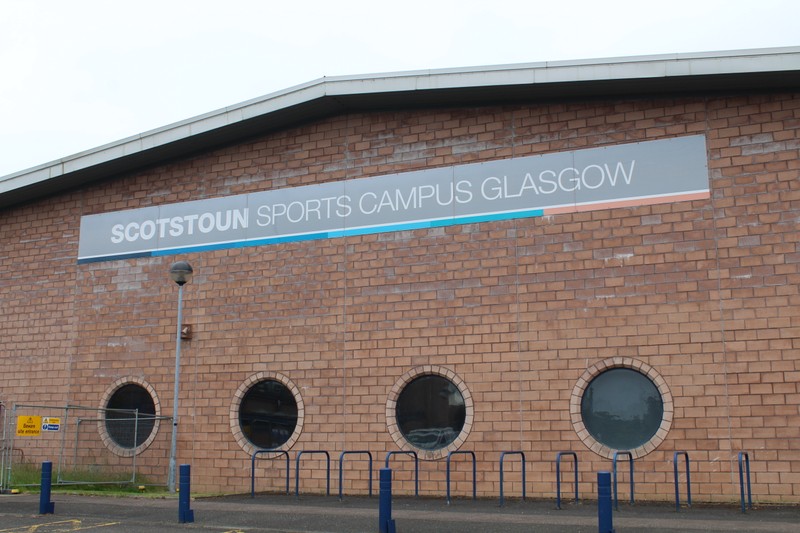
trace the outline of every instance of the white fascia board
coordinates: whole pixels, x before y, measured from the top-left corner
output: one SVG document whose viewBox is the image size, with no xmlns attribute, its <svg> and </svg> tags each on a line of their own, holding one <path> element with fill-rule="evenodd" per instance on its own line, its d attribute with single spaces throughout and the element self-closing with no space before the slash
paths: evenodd
<svg viewBox="0 0 800 533">
<path fill-rule="evenodd" d="M 287 109 L 296 105 L 300 105 L 327 96 L 326 92 L 327 84 L 325 78 L 310 83 L 294 87 L 285 91 L 270 94 L 260 99 L 252 100 L 239 107 L 241 115 L 241 120 L 245 120 L 269 114 L 283 109 Z"/>
<path fill-rule="evenodd" d="M 325 79 L 328 95 L 347 95 L 389 92 L 490 86 L 602 81 L 634 79 L 722 74 L 743 74 L 787 70 L 800 70 L 800 47 L 776 49 L 694 54 L 678 54 L 578 61 L 566 61 L 494 66 L 376 74 L 364 76 L 347 76 Z"/>
<path fill-rule="evenodd" d="M 53 162 L 34 168 L 9 175 L 0 179 L 0 195 L 7 192 L 19 189 L 57 177 L 63 174 L 63 170 L 59 162 Z"/>
</svg>

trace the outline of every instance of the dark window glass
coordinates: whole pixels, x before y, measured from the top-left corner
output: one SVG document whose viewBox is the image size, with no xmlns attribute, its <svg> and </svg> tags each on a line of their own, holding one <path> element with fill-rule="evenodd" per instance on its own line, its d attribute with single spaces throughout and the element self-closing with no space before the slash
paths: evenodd
<svg viewBox="0 0 800 533">
<path fill-rule="evenodd" d="M 463 429 L 466 412 L 464 398 L 456 386 L 447 379 L 437 375 L 426 375 L 410 381 L 401 392 L 397 400 L 396 411 L 397 424 L 404 437 L 415 447 L 427 450 L 436 450 L 446 447 L 455 440 Z"/>
<path fill-rule="evenodd" d="M 628 450 L 636 448 L 648 442 L 656 433 L 663 419 L 663 402 L 660 394 L 654 383 L 644 375 L 634 370 L 623 368 L 616 368 L 601 373 L 592 380 L 584 392 L 581 404 L 582 421 L 589 432 L 599 443 L 616 450 Z"/>
<path fill-rule="evenodd" d="M 274 449 L 286 443 L 294 432 L 297 422 L 298 414 L 297 403 L 291 391 L 280 382 L 272 380 L 265 380 L 256 384 L 249 389 L 242 400 L 239 409 L 239 422 L 242 432 L 251 443 L 259 448 Z"/>
<path fill-rule="evenodd" d="M 106 429 L 113 442 L 122 448 L 133 449 L 143 444 L 150 436 L 155 426 L 155 408 L 154 401 L 149 392 L 141 386 L 136 384 L 127 384 L 116 390 L 110 398 L 106 407 L 105 418 Z"/>
</svg>

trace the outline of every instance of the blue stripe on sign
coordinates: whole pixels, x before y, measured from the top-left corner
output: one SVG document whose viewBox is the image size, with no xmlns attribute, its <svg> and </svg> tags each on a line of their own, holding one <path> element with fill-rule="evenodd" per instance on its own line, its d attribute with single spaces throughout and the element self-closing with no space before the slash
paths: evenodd
<svg viewBox="0 0 800 533">
<path fill-rule="evenodd" d="M 423 221 L 392 225 L 380 226 L 375 226 L 330 232 L 327 234 L 331 238 L 378 233 L 432 228 L 475 223 L 507 220 L 519 218 L 527 218 L 543 216 L 543 210 L 537 209 L 538 210 L 518 211 L 502 213 L 497 213 L 436 220 Z"/>
<path fill-rule="evenodd" d="M 174 255 L 193 252 L 200 252 L 249 247 L 315 240 L 327 238 L 328 233 L 314 233 L 312 234 L 307 234 L 266 238 L 202 245 L 184 247 L 153 251 L 152 256 L 161 256 Z"/>
<path fill-rule="evenodd" d="M 85 258 L 79 258 L 76 264 L 87 264 L 91 263 L 118 260 L 132 259 L 146 257 L 151 257 L 155 253 L 151 251 L 144 252 L 139 252 L 119 254 L 117 255 L 100 256 Z"/>
<path fill-rule="evenodd" d="M 516 211 L 473 216 L 455 219 L 454 224 L 466 224 L 493 221 L 499 221 L 520 218 L 530 218 L 543 216 L 544 212 L 543 209 L 535 209 L 537 210 L 520 211 Z"/>
<path fill-rule="evenodd" d="M 425 229 L 439 227 L 523 218 L 539 217 L 543 215 L 543 209 L 536 210 L 504 212 L 435 220 L 420 221 L 380 226 L 373 226 L 296 235 L 261 238 L 249 240 L 226 242 L 150 251 L 78 259 L 78 264 L 85 264 L 103 261 L 129 259 L 145 257 L 155 257 L 249 247 L 335 238 L 381 233 Z"/>
</svg>

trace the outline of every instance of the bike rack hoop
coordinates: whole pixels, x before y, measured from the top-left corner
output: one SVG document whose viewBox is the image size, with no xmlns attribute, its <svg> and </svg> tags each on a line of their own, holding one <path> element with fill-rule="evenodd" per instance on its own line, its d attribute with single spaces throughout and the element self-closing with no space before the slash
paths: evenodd
<svg viewBox="0 0 800 533">
<path fill-rule="evenodd" d="M 415 466 L 415 497 L 418 497 L 419 489 L 419 461 L 418 454 L 414 451 L 406 451 L 399 450 L 388 452 L 385 459 L 385 468 L 389 469 L 390 458 L 395 455 L 409 455 L 414 458 Z"/>
<path fill-rule="evenodd" d="M 522 491 L 522 500 L 524 501 L 526 497 L 526 464 L 524 451 L 505 451 L 501 452 L 499 464 L 500 476 L 500 507 L 504 506 L 504 460 L 507 455 L 521 455 Z"/>
<path fill-rule="evenodd" d="M 613 486 L 615 510 L 619 510 L 618 503 L 617 476 L 617 461 L 619 456 L 627 456 L 630 464 L 630 502 L 632 506 L 634 503 L 634 459 L 632 453 L 628 451 L 615 451 L 613 458 Z"/>
<path fill-rule="evenodd" d="M 680 495 L 679 490 L 678 469 L 679 457 L 684 455 L 685 459 L 687 492 L 687 503 L 688 507 L 691 507 L 691 493 L 690 470 L 690 462 L 688 452 L 684 451 L 676 451 L 673 456 L 674 470 L 675 500 L 676 512 L 680 512 Z"/>
<path fill-rule="evenodd" d="M 742 513 L 746 513 L 745 504 L 745 482 L 743 470 L 743 458 L 745 462 L 746 474 L 746 484 L 748 500 L 748 506 L 751 510 L 753 507 L 750 474 L 750 461 L 748 452 L 740 451 L 738 455 L 739 476 L 741 499 L 741 505 Z"/>
<path fill-rule="evenodd" d="M 296 498 L 299 498 L 299 474 L 300 460 L 303 454 L 313 455 L 314 454 L 325 454 L 327 467 L 326 469 L 327 475 L 326 492 L 326 496 L 330 496 L 330 454 L 326 451 L 316 450 L 307 451 L 299 451 L 296 457 L 296 465 L 295 488 L 295 494 Z"/>
<path fill-rule="evenodd" d="M 289 465 L 289 455 L 286 451 L 263 449 L 254 452 L 251 458 L 251 498 L 255 498 L 255 461 L 258 455 L 266 453 L 273 453 L 279 456 L 283 455 L 286 459 L 286 494 L 288 495 L 290 490 L 289 485 L 290 468 Z"/>
<path fill-rule="evenodd" d="M 476 482 L 477 477 L 476 474 L 476 457 L 474 451 L 452 451 L 448 453 L 446 463 L 446 478 L 447 500 L 448 506 L 451 502 L 450 485 L 450 472 L 451 456 L 460 454 L 465 455 L 470 455 L 472 459 L 473 487 L 473 501 L 477 499 Z"/>
<path fill-rule="evenodd" d="M 340 454 L 339 461 L 339 500 L 343 500 L 343 469 L 344 459 L 346 455 L 351 455 L 356 454 L 368 456 L 368 464 L 369 474 L 368 485 L 369 497 L 372 497 L 373 460 L 371 452 L 362 450 L 355 450 L 353 451 L 344 451 Z"/>
<path fill-rule="evenodd" d="M 578 462 L 577 453 L 572 451 L 557 452 L 556 459 L 557 496 L 556 508 L 560 510 L 561 508 L 561 481 L 560 464 L 562 456 L 572 457 L 574 460 L 574 481 L 575 503 L 579 503 L 579 485 Z"/>
</svg>

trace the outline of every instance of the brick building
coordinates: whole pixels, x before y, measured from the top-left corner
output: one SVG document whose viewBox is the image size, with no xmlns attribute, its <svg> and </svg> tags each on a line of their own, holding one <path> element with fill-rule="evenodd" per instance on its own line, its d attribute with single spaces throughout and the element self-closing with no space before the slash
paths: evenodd
<svg viewBox="0 0 800 533">
<path fill-rule="evenodd" d="M 168 275 L 173 262 L 188 261 L 194 276 L 184 287 L 176 460 L 191 464 L 196 492 L 249 491 L 251 456 L 258 449 L 277 449 L 256 461 L 259 490 L 283 489 L 283 464 L 301 451 L 329 451 L 335 489 L 341 451 L 369 451 L 381 467 L 388 452 L 414 451 L 419 459 L 419 493 L 443 496 L 449 452 L 474 452 L 479 496 L 498 496 L 501 452 L 524 452 L 528 496 L 554 496 L 556 453 L 576 452 L 584 496 L 593 492 L 594 471 L 609 469 L 616 450 L 634 458 L 637 499 L 671 499 L 674 452 L 687 451 L 696 500 L 738 500 L 738 451 L 748 452 L 756 501 L 800 502 L 800 92 L 800 48 L 325 78 L 0 179 L 1 398 L 6 422 L 4 458 L 15 466 L 48 458 L 89 468 L 117 467 L 135 458 L 137 471 L 155 484 L 167 482 L 176 353 L 178 288 Z M 326 460 L 318 453 L 303 457 L 300 491 L 324 491 Z M 344 492 L 364 493 L 368 486 L 364 454 L 346 458 Z M 471 494 L 471 453 L 452 454 L 452 493 Z M 392 454 L 396 491 L 414 492 L 412 455 Z M 505 462 L 505 496 L 521 495 L 521 456 L 509 455 Z M 28 437 L 18 433 L 20 418 L 57 417 L 59 428 Z M 76 429 L 68 405 L 87 408 Z"/>
</svg>

